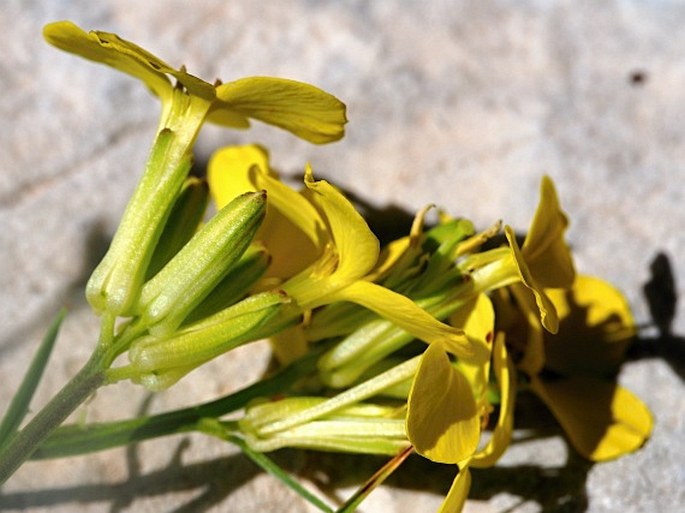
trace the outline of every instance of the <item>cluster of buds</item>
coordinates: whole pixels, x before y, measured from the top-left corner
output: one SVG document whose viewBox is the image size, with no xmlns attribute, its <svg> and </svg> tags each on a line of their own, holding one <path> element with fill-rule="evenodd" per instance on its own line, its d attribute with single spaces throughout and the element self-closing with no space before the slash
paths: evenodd
<svg viewBox="0 0 685 513">
<path fill-rule="evenodd" d="M 493 466 L 511 441 L 516 393 L 527 391 L 537 394 L 560 422 L 575 449 L 593 461 L 611 459 L 641 447 L 651 432 L 652 416 L 640 400 L 611 379 L 636 331 L 627 304 L 618 291 L 599 279 L 577 274 L 564 235 L 568 223 L 550 178 L 543 177 L 539 204 L 522 242 L 511 227 L 498 224 L 478 233 L 470 221 L 440 211 L 436 225 L 426 226 L 427 207 L 419 212 L 408 235 L 383 247 L 350 201 L 327 181 L 317 180 L 307 165 L 302 191 L 280 182 L 263 147 L 252 145 L 220 149 L 209 162 L 208 183 L 188 176 L 193 142 L 205 120 L 244 129 L 250 117 L 282 128 L 313 143 L 326 143 L 342 138 L 345 115 L 344 104 L 318 88 L 287 80 L 258 77 L 213 85 L 174 68 L 135 45 L 112 34 L 82 31 L 67 21 L 46 26 L 46 39 L 60 48 L 109 65 L 143 80 L 162 101 L 162 117 L 148 164 L 105 257 L 88 282 L 86 297 L 102 319 L 101 343 L 109 350 L 108 380 L 132 379 L 152 390 L 165 389 L 202 364 L 238 346 L 269 337 L 277 361 L 284 366 L 316 350 L 321 353 L 315 370 L 277 397 L 267 397 L 248 405 L 240 422 L 226 424 L 226 429 L 243 438 L 252 450 L 263 452 L 288 447 L 371 454 L 395 455 L 410 448 L 431 461 L 456 465 L 456 476 L 441 511 L 460 511 L 468 493 L 471 467 Z M 216 215 L 203 222 L 210 193 L 217 207 Z"/>
</svg>

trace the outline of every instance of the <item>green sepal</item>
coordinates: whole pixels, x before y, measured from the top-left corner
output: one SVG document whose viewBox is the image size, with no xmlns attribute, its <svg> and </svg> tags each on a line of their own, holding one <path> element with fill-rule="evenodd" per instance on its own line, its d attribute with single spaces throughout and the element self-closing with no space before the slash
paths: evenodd
<svg viewBox="0 0 685 513">
<path fill-rule="evenodd" d="M 176 198 L 191 167 L 192 159 L 185 147 L 180 147 L 176 134 L 170 130 L 164 129 L 158 133 L 145 170 L 128 204 L 106 255 L 89 278 L 86 288 L 87 300 L 96 312 L 102 313 L 106 311 L 115 316 L 127 316 L 132 314 L 132 309 L 141 291 L 148 265 Z"/>
<path fill-rule="evenodd" d="M 475 233 L 473 225 L 470 221 L 463 219 L 455 219 L 439 225 L 428 231 L 423 247 L 430 255 L 425 270 L 415 284 L 413 297 L 425 297 L 447 287 L 452 285 L 460 279 L 461 274 L 455 266 L 455 252 L 460 242 Z"/>
<path fill-rule="evenodd" d="M 159 336 L 171 334 L 175 331 L 185 318 L 219 283 L 239 259 L 250 244 L 262 221 L 266 210 L 266 193 L 263 191 L 246 193 L 236 198 L 217 213 L 172 259 L 163 269 L 144 285 L 136 309 L 144 324 L 148 325 L 151 334 Z"/>
<path fill-rule="evenodd" d="M 264 274 L 268 268 L 270 261 L 270 257 L 264 245 L 259 243 L 253 243 L 246 251 L 235 265 L 231 267 L 228 273 L 211 292 L 185 319 L 183 325 L 187 325 L 208 317 L 230 306 L 242 298 L 250 289 Z"/>
<path fill-rule="evenodd" d="M 163 336 L 148 335 L 137 339 L 132 343 L 129 352 L 130 366 L 109 371 L 110 379 L 118 379 L 119 374 L 142 384 L 149 389 L 155 391 L 166 389 L 196 367 L 240 345 L 263 338 L 270 335 L 296 320 L 295 316 L 280 316 L 289 305 L 290 299 L 286 295 L 276 292 L 265 292 L 248 298 L 221 312 L 172 334 Z"/>
<path fill-rule="evenodd" d="M 156 246 L 146 273 L 146 281 L 156 275 L 179 251 L 192 237 L 197 230 L 204 216 L 209 198 L 209 188 L 206 181 L 195 177 L 189 177 L 185 182 L 182 189 L 173 206 L 162 233 Z"/>
</svg>

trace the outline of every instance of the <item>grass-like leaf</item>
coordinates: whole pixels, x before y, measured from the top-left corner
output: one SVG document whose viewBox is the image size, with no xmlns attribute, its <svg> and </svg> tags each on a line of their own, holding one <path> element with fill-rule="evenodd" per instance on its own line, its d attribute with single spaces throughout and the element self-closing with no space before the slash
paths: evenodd
<svg viewBox="0 0 685 513">
<path fill-rule="evenodd" d="M 236 436 L 231 436 L 226 439 L 236 445 L 255 463 L 268 473 L 280 480 L 288 487 L 321 511 L 325 513 L 333 513 L 333 509 L 305 488 L 289 474 L 264 454 L 254 451 L 247 445 L 245 441 Z"/>
<path fill-rule="evenodd" d="M 66 309 L 62 309 L 53 320 L 34 357 L 0 424 L 0 448 L 16 433 L 28 410 L 32 399 L 45 369 L 50 355 L 52 351 L 61 325 L 66 315 Z"/>
</svg>

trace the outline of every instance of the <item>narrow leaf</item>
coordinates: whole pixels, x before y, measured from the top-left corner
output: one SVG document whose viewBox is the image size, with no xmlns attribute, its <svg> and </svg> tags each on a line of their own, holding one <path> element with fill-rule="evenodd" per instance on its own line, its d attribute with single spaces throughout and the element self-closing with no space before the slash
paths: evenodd
<svg viewBox="0 0 685 513">
<path fill-rule="evenodd" d="M 221 437 L 239 447 L 244 454 L 265 471 L 278 479 L 288 487 L 317 508 L 325 513 L 333 513 L 333 509 L 331 508 L 320 499 L 306 489 L 289 474 L 264 454 L 251 449 L 244 439 L 231 434 L 225 434 Z"/>
<path fill-rule="evenodd" d="M 17 431 L 28 410 L 31 401 L 42 376 L 53 348 L 61 325 L 66 315 L 66 309 L 62 309 L 53 320 L 30 365 L 17 392 L 13 398 L 0 424 L 0 447 L 6 443 Z"/>
</svg>

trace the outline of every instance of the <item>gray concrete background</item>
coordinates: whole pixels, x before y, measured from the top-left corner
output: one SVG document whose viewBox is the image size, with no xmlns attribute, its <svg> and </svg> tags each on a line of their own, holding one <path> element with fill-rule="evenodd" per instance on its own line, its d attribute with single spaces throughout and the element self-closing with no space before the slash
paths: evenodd
<svg viewBox="0 0 685 513">
<path fill-rule="evenodd" d="M 200 166 L 218 145 L 258 141 L 270 146 L 273 163 L 289 175 L 298 175 L 309 160 L 317 173 L 380 208 L 393 205 L 412 212 L 429 202 L 439 204 L 483 226 L 499 218 L 519 229 L 525 229 L 534 209 L 541 174 L 552 175 L 572 224 L 569 234 L 579 270 L 609 279 L 625 292 L 641 325 L 651 320 L 642 290 L 655 255 L 664 251 L 673 269 L 680 296 L 685 268 L 685 187 L 685 3 L 674 1 L 404 1 L 305 1 L 254 2 L 239 0 L 142 2 L 131 0 L 5 0 L 0 11 L 0 90 L 0 405 L 7 404 L 51 316 L 66 302 L 72 308 L 37 400 L 42 402 L 88 357 L 98 326 L 82 300 L 82 286 L 113 230 L 145 159 L 157 121 L 158 103 L 134 80 L 53 49 L 39 36 L 44 22 L 69 18 L 83 27 L 113 31 L 206 79 L 274 75 L 309 81 L 335 94 L 348 104 L 348 137 L 334 145 L 316 148 L 263 125 L 243 133 L 207 128 L 197 144 Z M 628 362 L 619 379 L 648 403 L 657 418 L 654 435 L 642 452 L 592 468 L 572 457 L 548 416 L 517 432 L 517 441 L 497 468 L 476 474 L 467 512 L 666 512 L 682 510 L 685 498 L 685 402 L 682 361 L 668 353 Z M 25 465 L 3 489 L 0 509 L 10 511 L 304 511 L 302 501 L 229 447 L 192 435 L 84 457 Z M 259 373 L 268 352 L 262 344 L 217 361 L 168 392 L 152 397 L 147 411 L 159 411 L 228 393 Z M 415 460 L 367 501 L 362 512 L 435 511 L 451 480 L 451 470 Z M 333 500 L 347 496 L 382 460 L 284 451 L 276 458 Z M 125 383 L 101 392 L 79 415 L 91 421 L 126 417 L 144 408 L 146 393 Z M 674 324 L 675 335 L 685 335 L 682 300 Z"/>
</svg>

